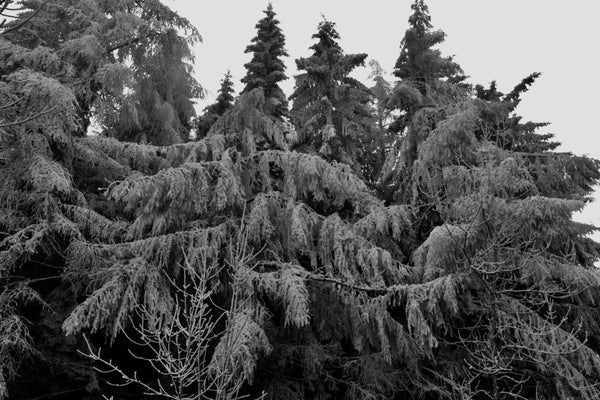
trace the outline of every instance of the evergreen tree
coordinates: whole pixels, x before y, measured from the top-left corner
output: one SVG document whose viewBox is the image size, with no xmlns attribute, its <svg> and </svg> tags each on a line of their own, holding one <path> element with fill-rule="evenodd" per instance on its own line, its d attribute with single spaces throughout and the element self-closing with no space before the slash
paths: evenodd
<svg viewBox="0 0 600 400">
<path fill-rule="evenodd" d="M 156 38 L 154 46 L 136 48 L 133 52 L 133 93 L 124 99 L 117 124 L 112 130 L 107 130 L 107 134 L 126 141 L 146 142 L 158 145 L 166 145 L 188 140 L 192 129 L 192 122 L 196 115 L 194 107 L 195 99 L 204 96 L 203 90 L 193 76 L 193 55 L 190 47 L 198 42 L 201 38 L 189 24 L 186 28 L 192 31 L 191 36 L 181 37 L 176 28 L 171 28 Z M 152 13 L 142 13 L 142 17 L 155 18 Z M 131 114 L 127 111 L 128 107 L 136 112 Z"/>
<path fill-rule="evenodd" d="M 247 93 L 256 88 L 262 88 L 268 105 L 268 113 L 278 118 L 287 116 L 289 112 L 286 97 L 278 83 L 288 78 L 284 72 L 286 68 L 281 58 L 288 56 L 285 47 L 285 38 L 280 27 L 271 3 L 270 2 L 264 12 L 266 16 L 256 24 L 257 34 L 246 48 L 245 53 L 252 53 L 252 60 L 245 65 L 247 72 L 246 76 L 240 80 L 246 85 L 241 93 Z"/>
<path fill-rule="evenodd" d="M 413 13 L 409 18 L 409 27 L 406 31 L 401 44 L 401 52 L 396 62 L 393 73 L 399 80 L 396 90 L 400 107 L 408 112 L 413 107 L 435 101 L 440 94 L 436 93 L 444 89 L 441 81 L 448 81 L 448 83 L 458 84 L 466 78 L 460 66 L 453 61 L 452 57 L 442 57 L 441 52 L 434 47 L 444 42 L 445 34 L 442 30 L 432 31 L 431 17 L 427 6 L 423 0 L 416 0 L 412 6 Z"/>
<path fill-rule="evenodd" d="M 412 172 L 413 201 L 421 205 L 424 198 L 439 213 L 441 224 L 430 232 L 423 243 L 411 254 L 421 282 L 452 281 L 461 288 L 459 320 L 440 322 L 448 330 L 439 338 L 435 367 L 429 367 L 432 375 L 451 393 L 468 398 L 538 397 L 559 398 L 572 397 L 593 398 L 599 395 L 598 347 L 596 341 L 587 339 L 596 329 L 599 274 L 591 265 L 598 257 L 598 245 L 585 237 L 594 227 L 572 221 L 572 214 L 584 205 L 582 194 L 591 192 L 591 184 L 600 178 L 597 161 L 539 149 L 554 147 L 543 135 L 537 135 L 537 151 L 515 151 L 499 147 L 481 132 L 494 132 L 497 123 L 510 118 L 499 101 L 485 101 L 468 99 L 451 107 L 436 108 L 436 115 L 429 114 Z M 551 164 L 563 166 L 565 173 L 560 178 L 545 160 L 553 160 Z M 566 190 L 561 193 L 549 189 L 548 181 Z M 569 163 L 586 167 L 577 171 L 565 168 Z M 466 362 L 455 362 L 456 353 Z M 420 120 L 417 112 L 413 126 Z M 444 360 L 444 354 L 453 355 Z"/>
<path fill-rule="evenodd" d="M 575 396 L 590 398 L 597 396 L 600 372 L 594 359 L 598 351 L 597 342 L 585 339 L 595 328 L 596 312 L 592 310 L 598 299 L 598 274 L 591 267 L 598 256 L 598 245 L 585 237 L 595 227 L 572 222 L 572 213 L 581 208 L 600 177 L 597 161 L 567 153 L 553 153 L 558 143 L 550 142 L 551 136 L 534 132 L 547 124 L 523 122 L 515 112 L 521 96 L 539 75 L 533 73 L 506 95 L 498 91 L 493 83 L 489 90 L 477 85 L 475 100 L 465 95 L 449 76 L 443 83 L 421 79 L 417 107 L 406 109 L 403 138 L 390 158 L 394 163 L 388 164 L 395 200 L 418 208 L 415 250 L 411 252 L 411 264 L 417 269 L 420 282 L 452 281 L 462 287 L 460 319 L 437 323 L 450 328 L 438 339 L 435 366 L 429 366 L 427 375 L 437 381 L 438 397 L 486 398 L 537 397 L 560 398 Z M 427 21 L 417 4 L 413 21 Z M 577 304 L 577 317 L 567 310 L 572 301 Z M 413 23 L 413 31 L 419 31 L 419 25 Z M 581 286 L 570 285 L 574 278 Z M 421 30 L 431 27 L 422 22 Z M 440 64 L 432 60 L 432 69 Z M 463 362 L 456 362 L 457 353 Z"/>
<path fill-rule="evenodd" d="M 202 89 L 192 76 L 192 56 L 190 46 L 200 41 L 201 37 L 191 24 L 158 1 L 93 1 L 81 3 L 64 0 L 56 2 L 45 2 L 38 0 L 23 1 L 25 11 L 21 14 L 20 21 L 37 14 L 23 27 L 7 34 L 13 43 L 34 51 L 38 58 L 43 56 L 39 52 L 55 52 L 69 67 L 69 71 L 48 71 L 53 75 L 60 73 L 63 79 L 72 79 L 78 105 L 78 113 L 81 129 L 78 135 L 84 136 L 93 116 L 104 128 L 103 133 L 123 140 L 164 144 L 176 143 L 188 139 L 191 119 L 195 116 L 193 99 L 202 96 Z M 43 70 L 45 66 L 41 64 L 35 68 Z M 130 59 L 131 67 L 125 66 Z"/>
<path fill-rule="evenodd" d="M 367 87 L 348 75 L 357 67 L 364 65 L 367 54 L 345 54 L 337 42 L 340 37 L 333 22 L 325 20 L 319 24 L 317 32 L 312 37 L 318 41 L 309 48 L 314 51 L 311 57 L 296 59 L 298 71 L 307 71 L 296 76 L 295 92 L 289 97 L 294 101 L 291 113 L 300 135 L 299 142 L 329 160 L 335 160 L 349 165 L 360 173 L 360 167 L 358 163 L 357 146 L 361 136 L 366 136 L 372 125 L 371 115 L 369 106 L 371 94 Z"/>
<path fill-rule="evenodd" d="M 506 96 L 494 88 L 475 90 L 479 97 L 459 96 L 416 110 L 406 132 L 415 136 L 415 147 L 400 147 L 400 159 L 412 150 L 413 163 L 397 163 L 394 177 L 409 177 L 396 198 L 406 201 L 386 206 L 345 163 L 329 163 L 320 156 L 289 151 L 290 144 L 261 87 L 243 94 L 200 141 L 165 146 L 125 143 L 103 136 L 79 137 L 81 116 L 77 99 L 79 70 L 58 50 L 24 47 L 0 37 L 0 134 L 0 397 L 26 398 L 57 395 L 67 398 L 138 398 L 148 392 L 170 398 L 227 397 L 262 394 L 272 399 L 335 398 L 432 398 L 568 398 L 597 399 L 600 395 L 600 273 L 590 265 L 599 258 L 599 245 L 584 236 L 595 228 L 572 220 L 600 178 L 598 161 L 552 151 L 551 137 L 537 134 L 515 114 L 516 104 L 532 79 L 527 78 Z M 120 369 L 121 374 L 99 375 L 75 350 L 89 351 L 88 343 L 96 360 Z M 424 203 L 440 215 L 436 228 L 423 229 Z M 141 386 L 117 388 L 106 383 L 133 377 Z M 26 385 L 18 381 L 20 375 L 32 378 Z"/>
<path fill-rule="evenodd" d="M 120 165 L 108 163 L 97 180 L 94 173 L 77 180 L 73 174 L 79 160 L 87 160 L 98 166 L 100 162 L 93 151 L 76 139 L 84 136 L 91 119 L 97 119 L 105 126 L 116 126 L 128 103 L 127 98 L 137 99 L 137 93 L 128 93 L 136 84 L 134 68 L 147 68 L 141 65 L 143 52 L 150 57 L 151 49 L 161 49 L 154 60 L 166 64 L 163 41 L 174 40 L 173 32 L 188 29 L 192 39 L 198 36 L 187 21 L 157 1 L 137 2 L 52 2 L 24 1 L 22 12 L 3 26 L 0 32 L 0 155 L 1 182 L 0 207 L 0 398 L 4 397 L 10 384 L 16 397 L 32 397 L 65 391 L 76 398 L 98 390 L 97 376 L 75 350 L 79 340 L 63 340 L 60 326 L 73 304 L 69 298 L 70 287 L 61 281 L 65 269 L 64 252 L 66 244 L 76 235 L 65 216 L 67 207 L 87 207 L 90 202 L 101 209 L 105 205 L 98 189 L 124 173 Z M 118 237 L 121 224 L 103 225 L 104 219 L 91 214 L 90 224 L 106 227 L 108 236 Z M 26 385 L 10 380 L 22 376 L 33 376 L 37 379 Z M 121 63 L 126 59 L 134 61 L 130 68 Z M 136 107 L 127 110 L 137 114 Z"/>
<path fill-rule="evenodd" d="M 255 91 L 241 97 L 203 141 L 175 148 L 133 147 L 94 138 L 85 141 L 96 150 L 146 170 L 156 164 L 166 168 L 153 175 L 142 176 L 137 172 L 108 189 L 107 199 L 127 205 L 133 214 L 120 214 L 129 223 L 122 238 L 113 243 L 101 239 L 78 241 L 70 245 L 71 266 L 85 265 L 87 259 L 109 260 L 106 266 L 131 265 L 138 256 L 151 266 L 167 271 L 194 248 L 209 249 L 208 253 L 242 277 L 244 327 L 253 331 L 235 336 L 257 338 L 239 348 L 245 353 L 235 356 L 257 393 L 265 388 L 271 398 L 298 398 L 328 396 L 363 397 L 467 397 L 498 398 L 502 392 L 527 398 L 577 396 L 593 399 L 600 393 L 596 382 L 600 375 L 597 342 L 585 340 L 596 332 L 597 301 L 600 290 L 600 274 L 581 265 L 571 248 L 594 250 L 583 236 L 592 228 L 570 221 L 572 212 L 582 206 L 580 200 L 551 198 L 544 195 L 519 153 L 510 153 L 476 137 L 477 127 L 484 123 L 488 103 L 470 99 L 438 113 L 439 119 L 418 154 L 413 181 L 435 204 L 445 222 L 420 240 L 418 207 L 407 205 L 384 207 L 346 167 L 327 163 L 316 156 L 287 151 L 283 133 L 266 113 L 263 93 Z M 119 310 L 135 310 L 127 288 L 135 281 L 118 279 L 118 297 L 105 295 L 117 285 L 112 271 L 90 298 L 76 308 L 64 325 L 69 334 L 85 329 L 109 330 L 115 336 L 128 324 Z M 248 228 L 248 253 L 255 254 L 252 264 L 237 265 L 231 258 L 230 237 L 242 219 Z M 266 138 L 278 144 L 259 150 L 257 145 Z M 597 259 L 598 252 L 582 252 L 588 260 Z M 586 176 L 591 184 L 598 177 Z M 303 375 L 302 383 L 292 378 Z"/>
<path fill-rule="evenodd" d="M 221 83 L 215 103 L 208 106 L 204 109 L 204 114 L 197 119 L 196 124 L 196 137 L 199 139 L 204 138 L 217 119 L 233 106 L 234 96 L 233 97 L 234 90 L 230 72 L 228 71 Z"/>
<path fill-rule="evenodd" d="M 389 103 L 392 93 L 392 84 L 386 80 L 384 71 L 376 60 L 372 60 L 368 63 L 372 70 L 369 76 L 373 81 L 374 85 L 369 88 L 373 95 L 372 100 L 372 113 L 374 116 L 374 124 L 370 131 L 370 134 L 361 136 L 359 142 L 359 161 L 361 165 L 364 178 L 369 182 L 372 187 L 380 191 L 379 181 L 381 177 L 381 172 L 388 154 L 393 147 L 397 135 L 389 130 L 389 125 L 394 120 L 393 110 L 389 108 Z"/>
<path fill-rule="evenodd" d="M 228 110 L 233 106 L 234 99 L 233 92 L 234 94 L 233 83 L 231 80 L 231 75 L 229 70 L 221 82 L 221 84 L 216 101 L 214 104 L 207 107 L 206 110 L 211 112 L 219 116 L 221 116 Z"/>
<path fill-rule="evenodd" d="M 555 150 L 560 144 L 548 140 L 552 138 L 552 134 L 538 134 L 536 130 L 547 126 L 549 123 L 530 123 L 522 124 L 519 116 L 513 112 L 521 101 L 520 97 L 535 81 L 542 74 L 534 73 L 524 78 L 509 94 L 504 94 L 497 89 L 495 81 L 491 83 L 489 89 L 485 89 L 480 85 L 475 86 L 475 95 L 479 99 L 489 102 L 490 109 L 486 112 L 487 118 L 486 130 L 481 130 L 478 134 L 479 138 L 493 142 L 499 147 L 507 150 L 534 153 L 538 151 Z"/>
<path fill-rule="evenodd" d="M 394 147 L 390 152 L 379 183 L 379 187 L 387 201 L 391 201 L 394 192 L 403 196 L 410 195 L 410 178 L 412 167 L 417 155 L 417 149 L 424 133 L 412 125 L 419 117 L 415 115 L 420 111 L 420 118 L 430 118 L 426 115 L 435 113 L 434 107 L 451 104 L 465 99 L 469 96 L 462 81 L 466 78 L 460 66 L 453 61 L 451 57 L 442 57 L 441 52 L 433 47 L 444 42 L 445 34 L 442 30 L 432 30 L 431 17 L 427 6 L 423 0 L 416 0 L 411 7 L 413 12 L 409 18 L 409 26 L 402 40 L 400 55 L 397 59 L 393 73 L 399 79 L 394 88 L 387 106 L 399 112 L 398 118 L 390 124 L 389 129 L 399 134 Z M 392 173 L 402 173 L 406 175 L 392 178 Z M 400 201 L 407 201 L 408 197 L 401 197 Z M 421 121 L 419 125 L 427 125 L 426 121 Z"/>
</svg>

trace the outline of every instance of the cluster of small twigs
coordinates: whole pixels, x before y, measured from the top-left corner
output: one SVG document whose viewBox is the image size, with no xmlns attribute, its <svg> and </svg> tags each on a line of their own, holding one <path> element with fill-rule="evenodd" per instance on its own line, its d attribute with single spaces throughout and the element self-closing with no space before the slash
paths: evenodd
<svg viewBox="0 0 600 400">
<path fill-rule="evenodd" d="M 144 394 L 174 400 L 198 400 L 202 399 L 231 400 L 245 399 L 249 396 L 239 394 L 246 377 L 240 372 L 244 367 L 232 364 L 241 361 L 233 355 L 239 345 L 239 338 L 233 337 L 232 332 L 244 331 L 232 327 L 234 316 L 243 311 L 245 300 L 241 285 L 236 283 L 245 278 L 236 273 L 250 263 L 254 256 L 246 253 L 247 236 L 242 229 L 229 261 L 222 265 L 208 261 L 201 248 L 186 257 L 182 269 L 181 283 L 167 277 L 174 291 L 174 306 L 171 319 L 157 321 L 147 306 L 141 304 L 130 318 L 130 329 L 122 332 L 129 342 L 151 353 L 143 356 L 129 349 L 130 356 L 149 366 L 159 376 L 152 382 L 141 377 L 136 371 L 129 373 L 112 360 L 107 358 L 84 337 L 88 348 L 86 353 L 81 353 L 97 364 L 96 370 L 102 373 L 120 375 L 121 382 L 109 382 L 114 386 L 138 385 L 144 390 Z M 232 269 L 230 273 L 232 295 L 227 310 L 213 302 L 213 296 L 216 289 L 211 283 L 217 281 L 226 266 Z M 218 361 L 213 353 L 214 343 L 225 337 L 220 343 L 225 343 L 225 353 L 220 352 Z M 220 331 L 218 325 L 224 325 L 225 329 Z"/>
</svg>

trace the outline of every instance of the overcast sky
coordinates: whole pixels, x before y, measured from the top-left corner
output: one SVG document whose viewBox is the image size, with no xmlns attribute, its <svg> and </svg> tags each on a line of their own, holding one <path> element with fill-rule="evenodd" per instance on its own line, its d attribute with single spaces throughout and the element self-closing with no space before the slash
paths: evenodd
<svg viewBox="0 0 600 400">
<path fill-rule="evenodd" d="M 600 159 L 600 138 L 597 121 L 600 114 L 600 102 L 597 96 L 600 92 L 598 43 L 600 32 L 598 0 L 581 0 L 576 2 L 539 0 L 427 0 L 434 29 L 441 29 L 447 34 L 446 41 L 440 48 L 444 55 L 453 55 L 473 83 L 487 84 L 495 79 L 501 91 L 508 92 L 531 72 L 542 72 L 542 76 L 524 97 L 517 111 L 527 120 L 552 122 L 543 132 L 552 132 L 563 145 L 559 150 L 588 155 Z M 407 27 L 413 0 L 302 0 L 272 0 L 273 5 L 286 39 L 286 47 L 290 57 L 285 60 L 289 79 L 281 84 L 287 95 L 291 94 L 296 72 L 294 58 L 310 56 L 311 37 L 323 16 L 336 23 L 341 37 L 340 44 L 346 53 L 367 53 L 370 59 L 375 59 L 390 73 L 400 50 L 400 42 Z M 222 0 L 207 2 L 192 0 L 165 0 L 165 3 L 185 16 L 197 27 L 203 38 L 203 43 L 195 47 L 197 79 L 208 92 L 199 109 L 212 101 L 226 70 L 231 69 L 237 92 L 242 89 L 239 80 L 246 74 L 243 66 L 251 57 L 243 51 L 256 33 L 255 25 L 269 2 L 262 0 Z M 587 206 L 579 220 L 600 226 L 600 195 L 599 200 Z M 365 82 L 369 71 L 365 68 L 355 75 Z M 600 232 L 593 236 L 600 242 Z"/>
</svg>

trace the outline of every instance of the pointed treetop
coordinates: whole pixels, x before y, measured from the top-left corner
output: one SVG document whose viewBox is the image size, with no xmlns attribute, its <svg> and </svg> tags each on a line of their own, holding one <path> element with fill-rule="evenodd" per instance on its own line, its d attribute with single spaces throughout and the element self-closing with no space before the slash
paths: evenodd
<svg viewBox="0 0 600 400">
<path fill-rule="evenodd" d="M 446 78 L 459 81 L 464 78 L 460 66 L 453 61 L 452 57 L 442 57 L 441 52 L 433 47 L 444 42 L 445 34 L 442 30 L 432 30 L 431 18 L 427 6 L 423 0 L 416 0 L 412 7 L 413 13 L 409 18 L 410 27 L 405 33 L 402 43 L 401 53 L 396 62 L 393 73 L 397 78 L 416 81 L 419 90 L 425 95 L 425 84 L 434 79 Z"/>
<path fill-rule="evenodd" d="M 233 94 L 234 93 L 232 77 L 230 70 L 228 70 L 224 77 L 221 81 L 221 85 L 218 91 L 218 94 L 215 103 L 205 108 L 219 115 L 223 115 L 233 104 L 234 97 Z"/>
<path fill-rule="evenodd" d="M 264 10 L 264 12 L 267 16 L 272 18 L 273 17 L 275 16 L 275 12 L 273 10 L 272 2 L 269 2 L 267 6 L 266 10 Z"/>
<path fill-rule="evenodd" d="M 375 83 L 370 89 L 373 93 L 376 99 L 382 103 L 381 106 L 385 106 L 386 100 L 383 100 L 388 97 L 392 89 L 391 84 L 385 78 L 386 72 L 381 66 L 377 60 L 371 59 L 368 64 L 371 69 L 371 71 L 368 77 L 370 79 Z"/>
<path fill-rule="evenodd" d="M 432 28 L 431 20 L 431 16 L 429 14 L 428 6 L 424 2 L 424 0 L 416 0 L 414 4 L 410 7 L 414 12 L 409 18 L 409 22 L 412 28 L 423 35 L 427 30 Z"/>
<path fill-rule="evenodd" d="M 288 112 L 286 96 L 277 83 L 288 78 L 284 72 L 286 68 L 281 58 L 288 56 L 285 47 L 285 38 L 277 20 L 270 2 L 264 11 L 265 15 L 256 25 L 257 33 L 245 50 L 246 53 L 253 53 L 251 61 L 245 64 L 248 73 L 241 81 L 246 85 L 241 93 L 243 94 L 257 88 L 262 88 L 268 103 L 273 105 L 272 115 L 277 117 L 286 116 Z"/>
<path fill-rule="evenodd" d="M 214 123 L 227 111 L 233 107 L 234 101 L 233 93 L 234 93 L 230 70 L 228 70 L 221 82 L 215 102 L 205 107 L 203 115 L 196 119 L 196 139 L 201 139 L 205 137 Z"/>
<path fill-rule="evenodd" d="M 319 23 L 317 32 L 311 36 L 313 37 L 311 38 L 318 39 L 318 42 L 314 44 L 309 48 L 314 51 L 316 56 L 320 56 L 326 48 L 330 52 L 342 53 L 342 50 L 336 40 L 340 38 L 339 34 L 335 28 L 335 23 L 328 20 L 323 16 L 323 20 Z"/>
<path fill-rule="evenodd" d="M 317 41 L 309 48 L 314 52 L 310 57 L 296 59 L 297 70 L 305 72 L 295 76 L 296 82 L 295 89 L 290 98 L 294 101 L 291 114 L 300 136 L 300 142 L 329 160 L 334 160 L 350 165 L 358 172 L 360 168 L 356 152 L 357 138 L 366 132 L 371 123 L 369 105 L 371 94 L 366 86 L 349 76 L 355 68 L 363 65 L 367 54 L 345 54 L 336 40 L 340 38 L 333 22 L 325 19 L 319 23 L 317 32 L 311 37 Z"/>
</svg>

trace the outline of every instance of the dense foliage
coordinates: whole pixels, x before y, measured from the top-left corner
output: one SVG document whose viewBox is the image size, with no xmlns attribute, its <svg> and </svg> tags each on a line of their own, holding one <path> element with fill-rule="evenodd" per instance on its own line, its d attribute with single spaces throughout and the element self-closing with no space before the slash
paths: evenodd
<svg viewBox="0 0 600 400">
<path fill-rule="evenodd" d="M 233 106 L 234 98 L 233 94 L 234 92 L 231 72 L 228 71 L 221 82 L 215 102 L 211 104 L 204 109 L 204 114 L 199 117 L 196 122 L 196 139 L 204 138 L 216 121 L 228 110 Z"/>
<path fill-rule="evenodd" d="M 370 101 L 370 93 L 364 85 L 348 75 L 356 68 L 363 65 L 367 54 L 345 54 L 337 42 L 340 37 L 333 22 L 325 20 L 319 24 L 317 32 L 312 37 L 318 41 L 309 48 L 314 51 L 310 57 L 297 59 L 296 64 L 299 71 L 307 71 L 295 76 L 296 84 L 294 92 L 289 98 L 294 102 L 291 113 L 299 132 L 300 143 L 308 150 L 319 154 L 327 160 L 334 160 L 351 166 L 357 172 L 361 172 L 357 151 L 357 146 L 361 137 L 366 135 L 371 126 Z"/>
<path fill-rule="evenodd" d="M 245 86 L 241 93 L 247 93 L 257 88 L 262 88 L 268 107 L 266 112 L 270 115 L 280 118 L 289 115 L 288 106 L 285 94 L 278 84 L 287 78 L 284 72 L 286 68 L 282 58 L 288 56 L 285 46 L 285 37 L 280 27 L 271 3 L 269 3 L 265 12 L 265 16 L 256 25 L 257 33 L 244 52 L 253 54 L 250 62 L 245 64 L 247 71 L 246 75 L 242 80 Z"/>
<path fill-rule="evenodd" d="M 40 71 L 70 86 L 77 102 L 77 118 L 81 126 L 80 135 L 84 135 L 93 118 L 102 126 L 105 134 L 129 141 L 148 142 L 154 144 L 171 144 L 187 139 L 191 120 L 195 115 L 193 100 L 202 94 L 201 88 L 191 75 L 193 58 L 190 46 L 200 41 L 200 35 L 191 24 L 158 1 L 104 1 L 77 2 L 68 0 L 52 1 L 27 0 L 22 2 L 25 10 L 20 14 L 22 19 L 36 13 L 24 26 L 5 35 L 18 50 L 12 50 L 22 55 L 5 60 L 4 68 L 9 71 L 19 68 Z"/>
<path fill-rule="evenodd" d="M 170 399 L 233 399 L 246 395 L 276 399 L 420 399 L 600 398 L 600 273 L 593 265 L 600 255 L 600 245 L 585 236 L 596 228 L 572 221 L 572 214 L 584 206 L 600 176 L 599 161 L 556 151 L 551 135 L 537 133 L 545 124 L 526 122 L 515 112 L 521 98 L 539 74 L 531 74 L 505 95 L 492 83 L 489 88 L 466 86 L 460 67 L 433 48 L 444 36 L 433 30 L 425 2 L 416 0 L 394 74 L 401 80 L 387 86 L 380 66 L 373 64 L 375 84 L 371 90 L 347 75 L 365 60 L 366 54 L 346 55 L 339 47 L 333 22 L 320 23 L 311 57 L 296 60 L 300 69 L 291 114 L 296 130 L 287 126 L 285 97 L 281 91 L 283 38 L 270 4 L 251 46 L 255 55 L 270 48 L 277 68 L 259 80 L 250 62 L 243 92 L 232 104 L 230 76 L 225 77 L 216 103 L 207 107 L 205 117 L 215 119 L 196 141 L 182 142 L 193 125 L 188 106 L 200 87 L 190 78 L 188 38 L 179 35 L 186 29 L 198 38 L 190 24 L 157 1 L 61 1 L 57 3 L 23 2 L 24 12 L 0 29 L 0 398 L 134 399 L 149 395 Z M 102 122 L 101 135 L 85 135 L 90 119 Z M 136 127 L 124 128 L 126 114 L 138 115 Z M 161 108 L 171 117 L 150 119 Z M 13 2 L 0 0 L 0 9 Z"/>
</svg>

